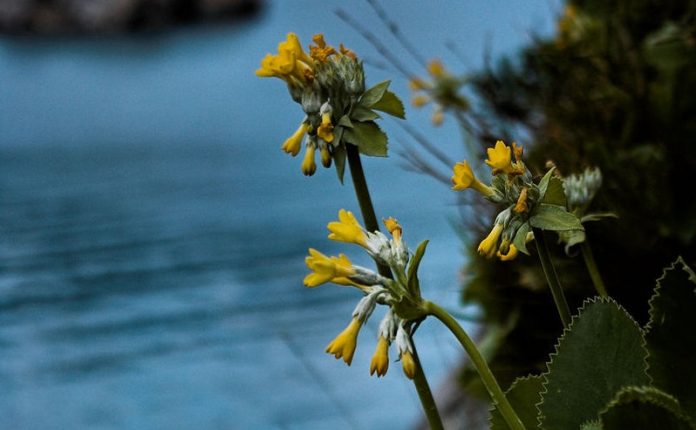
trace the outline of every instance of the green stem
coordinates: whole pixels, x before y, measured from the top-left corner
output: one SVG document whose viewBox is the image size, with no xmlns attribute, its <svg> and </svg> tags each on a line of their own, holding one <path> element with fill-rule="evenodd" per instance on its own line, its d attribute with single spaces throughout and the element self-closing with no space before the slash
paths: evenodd
<svg viewBox="0 0 696 430">
<path fill-rule="evenodd" d="M 508 425 L 513 430 L 525 430 L 524 425 L 510 404 L 490 369 L 487 363 L 479 351 L 475 344 L 455 319 L 445 310 L 438 305 L 432 302 L 426 301 L 425 306 L 428 314 L 433 316 L 440 320 L 454 335 L 459 341 L 471 360 L 496 406 Z"/>
<path fill-rule="evenodd" d="M 379 227 L 362 166 L 358 148 L 354 145 L 350 144 L 346 144 L 347 158 L 356 195 L 361 211 L 365 227 L 369 231 L 379 231 Z M 423 371 L 414 344 L 414 359 L 416 366 L 416 370 L 413 381 L 424 411 L 431 429 L 440 430 L 444 428 L 435 402 L 427 380 Z M 382 276 L 393 278 L 389 267 L 375 260 L 379 272 Z"/>
<path fill-rule="evenodd" d="M 560 281 L 553 265 L 543 229 L 533 228 L 534 238 L 537 243 L 537 248 L 542 267 L 563 325 L 567 328 L 571 321 L 571 312 L 561 286 Z"/>
<path fill-rule="evenodd" d="M 602 278 L 597 267 L 591 247 L 586 238 L 584 242 L 581 243 L 581 250 L 585 264 L 589 273 L 595 288 L 598 294 L 602 297 L 609 297 Z"/>
</svg>

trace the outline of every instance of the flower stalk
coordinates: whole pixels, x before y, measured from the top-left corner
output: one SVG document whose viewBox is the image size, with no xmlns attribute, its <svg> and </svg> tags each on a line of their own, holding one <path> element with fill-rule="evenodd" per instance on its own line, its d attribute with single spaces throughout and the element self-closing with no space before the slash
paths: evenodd
<svg viewBox="0 0 696 430">
<path fill-rule="evenodd" d="M 608 297 L 608 294 L 602 278 L 597 267 L 592 250 L 586 237 L 584 242 L 580 245 L 583 258 L 588 271 L 594 286 L 598 294 L 602 297 Z"/>
<path fill-rule="evenodd" d="M 555 304 L 564 327 L 567 328 L 571 321 L 571 314 L 570 309 L 561 286 L 560 281 L 553 265 L 543 229 L 533 228 L 534 238 L 537 243 L 537 248 L 542 267 L 552 294 Z"/>
<path fill-rule="evenodd" d="M 356 195 L 362 215 L 365 227 L 369 231 L 378 231 L 379 227 L 375 211 L 372 202 L 357 146 L 348 144 L 346 147 L 348 163 Z M 423 409 L 431 429 L 436 430 L 444 429 L 440 415 L 426 377 L 421 367 L 416 348 L 412 344 L 413 352 L 413 357 L 415 364 L 415 370 L 413 381 Z M 375 261 L 380 275 L 390 278 L 392 278 L 391 268 L 376 260 Z"/>
<path fill-rule="evenodd" d="M 425 304 L 428 314 L 433 316 L 442 322 L 453 334 L 458 340 L 468 355 L 482 380 L 492 399 L 511 430 L 525 430 L 524 425 L 512 407 L 498 383 L 485 360 L 472 340 L 455 319 L 444 309 L 433 302 L 427 301 Z"/>
</svg>

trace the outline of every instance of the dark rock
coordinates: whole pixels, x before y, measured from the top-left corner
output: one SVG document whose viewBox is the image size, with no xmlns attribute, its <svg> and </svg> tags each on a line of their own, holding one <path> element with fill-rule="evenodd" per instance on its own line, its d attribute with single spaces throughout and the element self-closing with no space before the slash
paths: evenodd
<svg viewBox="0 0 696 430">
<path fill-rule="evenodd" d="M 173 25 L 207 21 L 223 21 L 251 15 L 258 11 L 262 0 L 0 0 L 0 32 L 7 34 L 97 34 L 144 30 L 159 29 Z"/>
</svg>

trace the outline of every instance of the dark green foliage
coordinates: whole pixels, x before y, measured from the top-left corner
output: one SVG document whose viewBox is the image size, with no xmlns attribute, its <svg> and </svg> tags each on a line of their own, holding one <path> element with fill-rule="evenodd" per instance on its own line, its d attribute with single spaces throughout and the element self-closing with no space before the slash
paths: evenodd
<svg viewBox="0 0 696 430">
<path fill-rule="evenodd" d="M 622 389 L 600 414 L 603 430 L 651 430 L 658 429 L 681 430 L 692 430 L 696 428 L 682 412 L 678 401 L 673 397 L 653 387 L 627 387 Z"/>
<path fill-rule="evenodd" d="M 527 430 L 538 429 L 538 410 L 536 405 L 540 400 L 540 392 L 542 389 L 543 378 L 539 375 L 531 375 L 527 377 L 518 378 L 506 392 L 507 398 Z M 508 430 L 509 428 L 499 411 L 494 408 L 491 412 L 490 426 L 491 430 Z"/>
<path fill-rule="evenodd" d="M 684 411 L 696 422 L 696 276 L 680 257 L 664 274 L 658 281 L 658 285 L 650 302 L 650 321 L 646 329 L 647 346 L 650 353 L 649 372 L 655 386 L 672 394 L 678 398 Z"/>
</svg>

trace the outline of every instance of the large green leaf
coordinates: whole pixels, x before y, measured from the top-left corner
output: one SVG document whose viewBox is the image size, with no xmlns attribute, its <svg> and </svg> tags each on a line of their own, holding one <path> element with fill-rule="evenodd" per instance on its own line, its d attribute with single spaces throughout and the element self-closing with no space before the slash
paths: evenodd
<svg viewBox="0 0 696 430">
<path fill-rule="evenodd" d="M 387 156 L 387 136 L 379 127 L 376 123 L 370 121 L 368 122 L 357 122 L 353 123 L 353 128 L 348 128 L 344 129 L 344 134 L 343 138 L 348 142 L 357 146 L 362 154 L 370 156 Z"/>
<path fill-rule="evenodd" d="M 548 372 L 544 374 L 544 389 L 542 393 L 542 401 L 539 406 L 541 428 L 548 430 L 561 430 L 578 429 L 583 424 L 596 419 L 598 414 L 623 386 L 630 385 L 644 385 L 650 382 L 646 370 L 646 359 L 647 353 L 641 329 L 631 316 L 612 299 L 601 299 L 596 298 L 587 301 L 561 337 L 548 365 Z"/>
<path fill-rule="evenodd" d="M 513 240 L 513 243 L 518 250 L 519 251 L 527 255 L 530 255 L 528 250 L 526 246 L 526 239 L 528 234 L 531 230 L 531 227 L 528 222 L 526 222 L 520 226 L 516 232 L 515 236 Z"/>
<path fill-rule="evenodd" d="M 544 198 L 542 197 L 545 195 L 548 188 L 549 182 L 555 170 L 555 168 L 551 168 L 542 178 L 538 184 L 539 192 L 540 197 Z"/>
<path fill-rule="evenodd" d="M 532 375 L 525 377 L 516 379 L 511 386 L 506 392 L 506 396 L 508 400 L 527 430 L 538 429 L 538 410 L 536 405 L 540 400 L 540 392 L 542 388 L 543 377 L 539 375 Z M 496 407 L 491 410 L 490 425 L 490 430 L 508 430 L 509 427 Z"/>
<path fill-rule="evenodd" d="M 678 401 L 673 397 L 653 387 L 646 386 L 640 387 L 633 386 L 622 389 L 599 415 L 604 430 L 653 430 L 658 429 L 681 430 L 695 430 L 694 424 L 682 412 Z"/>
<path fill-rule="evenodd" d="M 355 121 L 362 122 L 367 121 L 371 121 L 380 118 L 380 115 L 375 112 L 371 109 L 358 106 L 351 111 L 350 118 Z"/>
<path fill-rule="evenodd" d="M 552 175 L 549 179 L 548 184 L 541 200 L 542 203 L 557 205 L 564 207 L 566 206 L 566 198 L 562 180 L 559 178 Z"/>
<path fill-rule="evenodd" d="M 584 230 L 584 229 L 578 217 L 569 212 L 562 206 L 541 203 L 536 207 L 530 217 L 529 221 L 531 226 L 537 228 L 544 230 L 558 231 L 573 230 Z"/>
<path fill-rule="evenodd" d="M 366 108 L 372 108 L 374 104 L 380 101 L 383 97 L 391 81 L 387 80 L 379 83 L 369 89 L 365 91 L 358 102 L 358 106 Z"/>
<path fill-rule="evenodd" d="M 667 269 L 658 281 L 654 294 L 650 301 L 650 319 L 646 327 L 646 339 L 648 351 L 650 352 L 648 372 L 653 379 L 653 385 L 675 396 L 692 420 L 696 421 L 696 276 L 680 257 Z"/>
<path fill-rule="evenodd" d="M 393 92 L 389 91 L 385 91 L 381 99 L 372 105 L 373 109 L 381 111 L 401 119 L 405 119 L 405 111 L 404 106 L 402 102 Z"/>
</svg>

